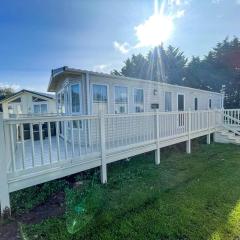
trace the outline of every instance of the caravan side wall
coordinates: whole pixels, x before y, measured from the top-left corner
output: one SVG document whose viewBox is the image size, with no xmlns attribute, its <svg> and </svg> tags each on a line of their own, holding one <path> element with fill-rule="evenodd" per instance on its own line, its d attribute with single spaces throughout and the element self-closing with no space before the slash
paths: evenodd
<svg viewBox="0 0 240 240">
<path fill-rule="evenodd" d="M 114 98 L 115 86 L 124 86 L 128 88 L 128 112 L 135 112 L 134 105 L 134 97 L 133 93 L 135 88 L 142 88 L 144 91 L 144 112 L 154 111 L 151 106 L 153 104 L 159 104 L 159 111 L 165 111 L 165 92 L 171 92 L 172 98 L 172 111 L 178 111 L 178 94 L 182 94 L 185 96 L 184 99 L 185 110 L 195 110 L 195 98 L 199 99 L 198 100 L 198 110 L 209 110 L 209 99 L 211 99 L 212 105 L 212 109 L 222 109 L 222 95 L 218 93 L 203 91 L 201 90 L 171 85 L 162 85 L 152 81 L 126 80 L 114 78 L 108 78 L 94 75 L 90 75 L 90 102 L 92 102 L 92 84 L 104 84 L 108 86 L 108 107 L 109 105 L 108 113 L 114 113 L 115 100 Z"/>
<path fill-rule="evenodd" d="M 222 104 L 223 96 L 219 93 L 210 92 L 186 87 L 176 86 L 178 85 L 161 84 L 151 81 L 131 80 L 119 78 L 114 78 L 89 74 L 89 87 L 87 84 L 86 78 L 86 74 L 81 74 L 83 75 L 73 78 L 66 78 L 59 90 L 64 86 L 68 86 L 75 83 L 81 83 L 81 114 L 85 115 L 88 114 L 95 114 L 93 110 L 93 104 L 92 88 L 94 84 L 106 85 L 108 90 L 108 109 L 107 113 L 111 114 L 115 113 L 115 86 L 122 86 L 127 87 L 128 91 L 128 106 L 127 113 L 132 113 L 136 112 L 134 104 L 134 88 L 143 89 L 144 93 L 144 111 L 147 112 L 154 111 L 152 104 L 159 106 L 159 111 L 165 111 L 165 93 L 170 91 L 171 95 L 171 111 L 178 111 L 178 95 L 180 94 L 184 95 L 184 110 L 195 110 L 195 98 L 197 98 L 197 110 L 209 110 L 209 101 L 211 98 L 211 109 L 219 109 L 223 108 Z M 68 102 L 69 107 L 67 108 L 71 109 L 70 102 Z M 88 110 L 88 104 L 90 108 L 88 112 Z M 71 112 L 66 113 L 71 115 Z"/>
<path fill-rule="evenodd" d="M 107 86 L 108 104 L 108 113 L 112 114 L 115 113 L 115 86 L 123 86 L 128 88 L 128 113 L 135 113 L 134 102 L 134 88 L 142 88 L 144 92 L 144 112 L 150 112 L 155 110 L 152 108 L 152 104 L 159 104 L 159 111 L 165 111 L 165 92 L 171 92 L 171 107 L 172 111 L 178 111 L 178 94 L 184 94 L 184 110 L 195 110 L 195 98 L 198 98 L 198 110 L 209 110 L 209 99 L 211 99 L 212 105 L 212 109 L 218 109 L 222 108 L 222 96 L 221 94 L 183 87 L 165 84 L 160 84 L 152 81 L 130 80 L 119 79 L 117 78 L 105 77 L 89 74 L 89 85 L 87 84 L 86 75 L 83 75 L 72 78 L 69 77 L 64 80 L 59 87 L 59 91 L 64 88 L 62 87 L 69 88 L 71 84 L 81 83 L 81 114 L 88 114 L 87 107 L 90 104 L 90 109 L 89 114 L 97 114 L 93 110 L 93 97 L 92 88 L 94 84 L 105 85 Z M 81 143 L 92 141 L 92 145 L 96 136 L 89 136 L 89 127 L 94 135 L 96 131 L 95 132 L 97 122 L 92 122 L 82 121 L 81 126 Z M 78 130 L 74 127 L 73 131 L 74 133 L 74 141 L 78 142 Z M 68 138 L 71 143 L 71 129 L 69 126 L 68 131 Z M 68 109 L 71 109 L 71 99 L 68 102 Z M 71 114 L 71 112 L 67 112 L 67 114 Z"/>
</svg>

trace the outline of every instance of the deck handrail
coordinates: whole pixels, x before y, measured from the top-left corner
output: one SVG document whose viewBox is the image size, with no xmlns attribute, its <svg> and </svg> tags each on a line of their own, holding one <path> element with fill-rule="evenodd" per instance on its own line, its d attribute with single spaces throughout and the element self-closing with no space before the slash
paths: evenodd
<svg viewBox="0 0 240 240">
<path fill-rule="evenodd" d="M 4 129 L 4 133 L 0 137 L 5 144 L 4 157 L 0 156 L 0 163 L 5 165 L 6 169 L 5 172 L 9 186 L 9 192 L 56 178 L 68 175 L 94 167 L 100 166 L 102 175 L 102 183 L 107 181 L 106 167 L 108 163 L 148 151 L 156 150 L 156 164 L 160 164 L 160 148 L 170 145 L 185 141 L 187 142 L 187 152 L 191 153 L 191 139 L 208 134 L 208 142 L 210 142 L 210 135 L 223 125 L 223 117 L 224 110 L 213 110 L 187 111 L 162 112 L 158 111 L 151 112 L 120 114 L 82 115 L 39 116 L 10 119 L 0 119 L 0 125 Z M 0 188 L 0 202 L 2 197 Z"/>
<path fill-rule="evenodd" d="M 67 115 L 63 114 L 65 115 L 56 115 L 50 116 L 46 115 L 38 116 L 31 116 L 20 118 L 20 117 L 12 119 L 13 118 L 5 118 L 4 121 L 5 122 L 9 124 L 24 123 L 35 122 L 39 123 L 40 122 L 54 121 L 71 120 L 78 120 L 95 119 L 99 118 L 99 115 Z M 104 114 L 105 117 L 111 117 L 118 118 L 133 116 L 152 116 L 157 114 L 162 115 L 182 114 L 186 114 L 190 112 L 188 111 L 173 111 L 169 112 L 153 111 L 151 112 L 130 113 L 118 114 Z M 216 110 L 203 110 L 191 111 L 191 113 L 199 113 L 216 112 L 216 111 L 220 112 L 223 110 L 219 110 L 215 109 Z"/>
</svg>

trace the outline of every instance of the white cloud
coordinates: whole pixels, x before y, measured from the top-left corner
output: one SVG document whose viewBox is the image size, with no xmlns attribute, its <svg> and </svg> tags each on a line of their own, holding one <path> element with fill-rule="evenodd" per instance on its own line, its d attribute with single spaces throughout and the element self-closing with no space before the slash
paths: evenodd
<svg viewBox="0 0 240 240">
<path fill-rule="evenodd" d="M 20 90 L 21 89 L 20 85 L 16 84 L 2 83 L 0 83 L 0 88 L 11 88 L 16 91 Z"/>
<path fill-rule="evenodd" d="M 127 42 L 121 43 L 120 43 L 116 41 L 114 41 L 113 45 L 114 43 L 114 48 L 121 52 L 121 53 L 126 54 L 129 52 L 130 48 L 129 44 Z"/>
<path fill-rule="evenodd" d="M 99 64 L 101 65 L 96 65 L 93 67 L 93 71 L 100 72 L 105 72 L 109 70 L 111 65 L 109 64 Z"/>
</svg>

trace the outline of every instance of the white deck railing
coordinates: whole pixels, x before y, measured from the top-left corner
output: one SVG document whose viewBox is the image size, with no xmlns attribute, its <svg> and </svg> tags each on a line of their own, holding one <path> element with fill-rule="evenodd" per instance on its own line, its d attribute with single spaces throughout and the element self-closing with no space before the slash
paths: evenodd
<svg viewBox="0 0 240 240">
<path fill-rule="evenodd" d="M 107 163 L 148 151 L 153 150 L 158 150 L 162 147 L 185 141 L 189 141 L 193 138 L 212 133 L 216 131 L 223 124 L 223 112 L 218 110 L 212 111 L 174 112 L 162 112 L 140 113 L 117 115 L 85 116 L 60 116 L 28 117 L 13 119 L 0 120 L 0 125 L 4 134 L 0 137 L 4 143 L 3 153 L 0 157 L 0 163 L 6 165 L 3 171 L 9 185 L 8 192 L 14 191 L 22 188 L 68 175 L 94 167 L 100 166 L 104 169 Z M 106 175 L 103 170 L 102 182 L 106 182 Z M 1 187 L 0 189 L 0 201 L 1 199 Z"/>
<path fill-rule="evenodd" d="M 224 124 L 230 126 L 235 127 L 239 127 L 240 125 L 240 109 L 228 109 L 224 110 Z"/>
<path fill-rule="evenodd" d="M 9 153 L 8 162 L 8 173 L 20 172 L 26 169 L 32 169 L 40 166 L 44 166 L 63 161 L 74 161 L 77 159 L 82 160 L 85 156 L 101 153 L 101 139 L 100 135 L 101 121 L 101 116 L 53 116 L 55 117 L 27 118 L 5 120 L 4 123 L 5 134 Z M 120 148 L 129 148 L 135 145 L 150 143 L 156 142 L 157 138 L 161 140 L 166 140 L 188 134 L 188 132 L 192 133 L 217 127 L 220 123 L 221 119 L 218 111 L 197 111 L 193 112 L 145 113 L 117 115 L 106 115 L 102 116 L 105 130 L 103 134 L 107 152 L 113 152 Z M 159 125 L 159 134 L 156 130 L 156 125 Z M 188 124 L 191 118 L 190 130 Z"/>
</svg>

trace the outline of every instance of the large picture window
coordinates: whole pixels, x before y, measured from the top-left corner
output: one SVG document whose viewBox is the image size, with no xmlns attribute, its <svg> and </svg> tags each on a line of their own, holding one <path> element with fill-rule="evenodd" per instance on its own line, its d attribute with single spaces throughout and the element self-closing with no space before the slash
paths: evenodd
<svg viewBox="0 0 240 240">
<path fill-rule="evenodd" d="M 128 104 L 128 91 L 127 87 L 117 86 L 115 88 L 115 112 L 116 114 L 123 113 L 127 113 L 128 109 L 127 110 Z"/>
<path fill-rule="evenodd" d="M 165 111 L 168 112 L 172 111 L 172 93 L 170 92 L 165 92 Z"/>
<path fill-rule="evenodd" d="M 104 85 L 93 84 L 92 88 L 93 100 L 93 114 L 106 113 L 108 112 L 108 94 L 107 87 L 108 86 Z"/>
<path fill-rule="evenodd" d="M 71 103 L 72 113 L 80 113 L 80 84 L 73 84 L 75 85 L 71 85 Z"/>
<path fill-rule="evenodd" d="M 144 112 L 144 94 L 143 89 L 134 89 L 134 107 L 135 112 Z"/>
</svg>

